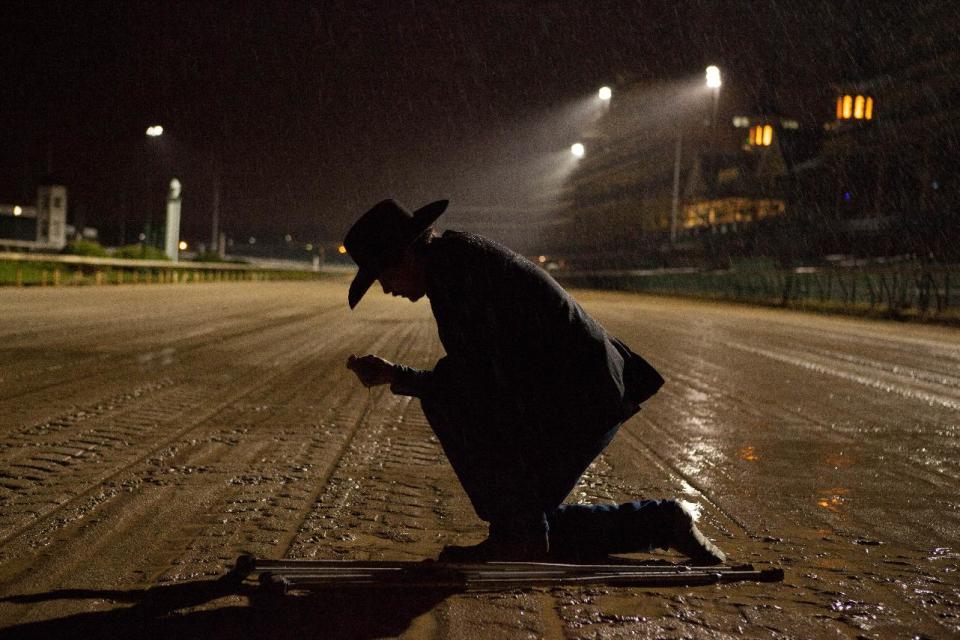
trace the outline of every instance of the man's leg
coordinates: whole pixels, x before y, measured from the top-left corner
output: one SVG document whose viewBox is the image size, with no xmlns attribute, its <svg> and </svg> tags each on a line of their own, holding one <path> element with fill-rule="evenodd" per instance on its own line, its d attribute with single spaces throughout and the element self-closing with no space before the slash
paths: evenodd
<svg viewBox="0 0 960 640">
<path fill-rule="evenodd" d="M 503 417 L 454 396 L 435 393 L 422 400 L 423 411 L 471 502 L 478 517 L 490 523 L 490 539 L 479 548 L 449 548 L 443 558 L 450 560 L 466 560 L 485 555 L 492 557 L 543 557 L 547 550 L 547 520 L 538 490 L 538 481 L 523 456 L 515 436 L 518 428 Z M 463 557 L 456 557 L 455 549 L 461 549 Z"/>
</svg>

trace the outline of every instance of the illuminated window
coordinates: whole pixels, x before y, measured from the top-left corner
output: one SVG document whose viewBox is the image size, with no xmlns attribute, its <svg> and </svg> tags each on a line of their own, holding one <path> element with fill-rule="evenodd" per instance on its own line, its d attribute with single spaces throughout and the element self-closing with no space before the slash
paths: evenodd
<svg viewBox="0 0 960 640">
<path fill-rule="evenodd" d="M 772 142 L 773 130 L 773 126 L 768 124 L 766 125 L 758 125 L 751 127 L 750 131 L 749 142 L 751 146 L 770 146 Z"/>
<path fill-rule="evenodd" d="M 872 97 L 861 95 L 845 95 L 837 98 L 837 107 L 836 114 L 838 120 L 847 120 L 851 119 L 860 120 L 873 120 L 874 101 Z"/>
<path fill-rule="evenodd" d="M 864 97 L 861 95 L 857 95 L 854 102 L 854 119 L 863 119 L 864 115 Z"/>
</svg>

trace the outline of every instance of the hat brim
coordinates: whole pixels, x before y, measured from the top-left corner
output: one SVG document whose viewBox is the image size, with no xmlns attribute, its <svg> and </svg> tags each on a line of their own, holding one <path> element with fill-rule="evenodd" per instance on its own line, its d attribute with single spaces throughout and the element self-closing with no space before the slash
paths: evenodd
<svg viewBox="0 0 960 640">
<path fill-rule="evenodd" d="M 447 199 L 432 202 L 418 209 L 412 214 L 413 232 L 404 246 L 408 246 L 423 234 L 444 212 L 449 204 Z M 376 270 L 360 268 L 349 288 L 348 301 L 350 309 L 354 308 L 377 279 L 382 268 L 389 265 L 389 260 L 384 264 L 380 265 L 380 270 Z"/>
<path fill-rule="evenodd" d="M 450 201 L 445 199 L 432 202 L 424 206 L 417 210 L 412 214 L 415 222 L 421 225 L 421 230 L 424 230 L 435 222 L 444 212 Z"/>
<path fill-rule="evenodd" d="M 360 268 L 354 278 L 349 288 L 348 301 L 350 309 L 354 308 L 376 280 L 377 275 L 371 271 Z"/>
</svg>

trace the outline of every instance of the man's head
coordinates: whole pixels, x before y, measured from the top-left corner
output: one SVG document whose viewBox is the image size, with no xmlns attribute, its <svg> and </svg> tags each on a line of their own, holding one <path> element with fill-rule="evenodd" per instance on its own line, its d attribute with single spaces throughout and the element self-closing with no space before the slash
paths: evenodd
<svg viewBox="0 0 960 640">
<path fill-rule="evenodd" d="M 429 230 L 434 221 L 442 214 L 448 204 L 446 200 L 436 201 L 421 208 L 411 214 L 394 200 L 384 200 L 369 210 L 351 227 L 344 241 L 344 246 L 359 268 L 357 275 L 351 285 L 348 300 L 353 309 L 375 280 L 380 279 L 385 293 L 392 293 L 415 300 L 425 294 L 425 278 L 418 248 L 429 241 Z"/>
<path fill-rule="evenodd" d="M 403 297 L 415 302 L 426 294 L 426 273 L 423 259 L 424 249 L 432 239 L 432 231 L 428 230 L 427 232 L 406 248 L 399 261 L 391 263 L 382 269 L 377 278 L 385 294 Z"/>
</svg>

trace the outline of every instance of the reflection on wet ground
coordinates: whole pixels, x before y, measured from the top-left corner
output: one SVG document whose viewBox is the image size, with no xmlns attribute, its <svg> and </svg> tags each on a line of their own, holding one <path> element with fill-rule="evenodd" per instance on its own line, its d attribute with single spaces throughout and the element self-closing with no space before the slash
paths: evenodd
<svg viewBox="0 0 960 640">
<path fill-rule="evenodd" d="M 737 562 L 782 565 L 784 583 L 660 589 L 570 588 L 422 598 L 368 593 L 352 598 L 294 599 L 278 609 L 256 609 L 238 594 L 180 608 L 243 551 L 269 557 L 376 559 L 433 558 L 445 544 L 478 542 L 485 535 L 416 402 L 344 383 L 343 361 L 350 352 L 370 352 L 428 367 L 440 353 L 427 306 L 365 300 L 362 321 L 344 309 L 345 284 L 212 285 L 0 293 L 27 299 L 49 326 L 13 314 L 0 331 L 8 359 L 0 358 L 0 487 L 0 637 L 120 637 L 157 630 L 159 637 L 304 637 L 513 638 L 960 637 L 960 333 L 952 330 L 610 294 L 578 293 L 593 314 L 664 373 L 668 383 L 621 431 L 608 451 L 593 464 L 568 500 L 602 502 L 678 496 L 701 505 L 701 528 Z M 637 554 L 646 561 L 678 562 L 677 554 Z M 64 300 L 88 312 L 73 316 Z"/>
<path fill-rule="evenodd" d="M 956 428 L 960 395 L 955 371 L 960 371 L 960 334 L 954 330 L 866 322 L 709 305 L 689 305 L 690 316 L 675 317 L 673 303 L 644 304 L 642 331 L 631 324 L 635 313 L 624 299 L 597 294 L 600 318 L 663 371 L 669 383 L 645 408 L 635 425 L 607 456 L 615 474 L 636 479 L 623 490 L 653 497 L 684 492 L 704 504 L 704 527 L 736 561 L 779 562 L 788 570 L 783 586 L 743 587 L 711 595 L 695 592 L 658 600 L 655 627 L 675 636 L 738 633 L 865 637 L 954 637 L 960 634 L 960 562 L 953 551 L 960 543 L 960 438 Z M 642 465 L 629 460 L 639 454 L 647 457 Z"/>
<path fill-rule="evenodd" d="M 823 489 L 818 492 L 817 505 L 838 514 L 840 513 L 843 506 L 848 500 L 849 490 L 844 488 L 836 487 L 838 488 L 831 488 Z"/>
</svg>

